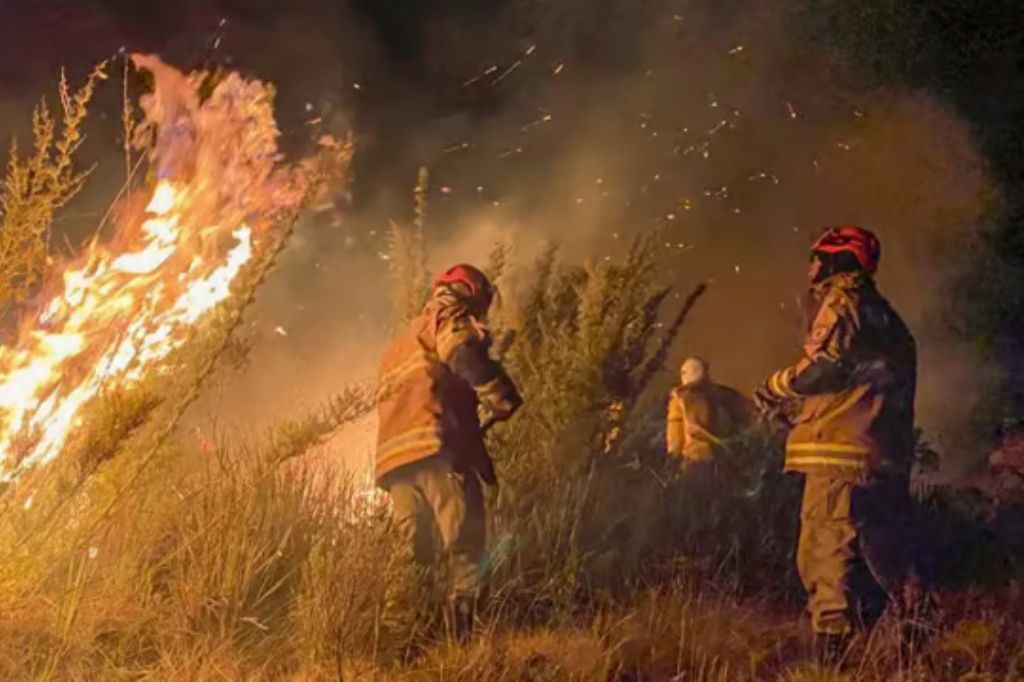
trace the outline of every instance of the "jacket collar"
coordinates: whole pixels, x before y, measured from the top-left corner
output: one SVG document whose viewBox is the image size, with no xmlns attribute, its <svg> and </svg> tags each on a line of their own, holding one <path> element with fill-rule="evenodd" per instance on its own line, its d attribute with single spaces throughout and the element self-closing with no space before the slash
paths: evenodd
<svg viewBox="0 0 1024 682">
<path fill-rule="evenodd" d="M 835 290 L 849 291 L 862 288 L 870 285 L 873 281 L 870 275 L 863 271 L 854 271 L 836 274 L 812 286 L 811 291 L 816 298 L 823 298 L 828 291 Z"/>
</svg>

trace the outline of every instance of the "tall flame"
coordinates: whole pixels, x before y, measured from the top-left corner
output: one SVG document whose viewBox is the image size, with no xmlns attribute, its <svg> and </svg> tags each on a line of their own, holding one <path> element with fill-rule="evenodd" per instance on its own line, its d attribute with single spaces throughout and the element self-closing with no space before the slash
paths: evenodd
<svg viewBox="0 0 1024 682">
<path fill-rule="evenodd" d="M 298 169 L 277 169 L 276 129 L 270 108 L 270 96 L 264 84 L 229 75 L 204 102 L 197 95 L 198 77 L 187 77 L 151 57 L 135 57 L 136 64 L 155 73 L 156 91 L 142 102 L 149 128 L 157 133 L 153 162 L 158 180 L 151 189 L 145 207 L 120 222 L 116 236 L 105 244 L 93 243 L 84 254 L 55 277 L 47 289 L 51 294 L 24 327 L 17 343 L 0 351 L 0 480 L 11 480 L 24 470 L 49 462 L 59 455 L 80 422 L 83 407 L 103 391 L 134 386 L 187 340 L 191 331 L 205 315 L 232 295 L 232 284 L 259 246 L 258 236 L 279 212 L 296 207 L 306 185 Z"/>
</svg>

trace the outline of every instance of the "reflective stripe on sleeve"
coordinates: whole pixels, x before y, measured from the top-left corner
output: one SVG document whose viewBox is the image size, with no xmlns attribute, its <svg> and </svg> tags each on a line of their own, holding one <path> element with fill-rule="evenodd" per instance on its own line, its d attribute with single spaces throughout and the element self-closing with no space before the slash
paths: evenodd
<svg viewBox="0 0 1024 682">
<path fill-rule="evenodd" d="M 792 381 L 792 369 L 787 369 L 776 372 L 769 378 L 769 386 L 773 392 L 777 395 L 789 398 L 793 398 L 798 397 L 798 393 L 794 392 L 790 385 Z"/>
</svg>

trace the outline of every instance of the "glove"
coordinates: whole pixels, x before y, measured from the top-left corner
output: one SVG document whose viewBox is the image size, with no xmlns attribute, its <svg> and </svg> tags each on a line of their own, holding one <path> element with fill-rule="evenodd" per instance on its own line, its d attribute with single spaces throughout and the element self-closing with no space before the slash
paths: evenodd
<svg viewBox="0 0 1024 682">
<path fill-rule="evenodd" d="M 776 389 L 780 386 L 780 379 L 785 379 L 785 370 L 770 377 L 752 394 L 752 402 L 760 414 L 762 422 L 769 427 L 783 430 L 787 430 L 793 426 L 786 411 L 787 403 L 794 399 L 794 395 L 781 393 Z"/>
</svg>

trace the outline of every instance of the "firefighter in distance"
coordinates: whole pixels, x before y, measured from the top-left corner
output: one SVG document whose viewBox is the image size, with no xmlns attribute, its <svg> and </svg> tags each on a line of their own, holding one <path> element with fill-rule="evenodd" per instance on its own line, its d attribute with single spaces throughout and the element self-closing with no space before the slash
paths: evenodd
<svg viewBox="0 0 1024 682">
<path fill-rule="evenodd" d="M 666 438 L 666 447 L 668 454 L 678 459 L 685 469 L 713 464 L 729 448 L 731 442 L 751 423 L 751 408 L 746 398 L 737 391 L 712 381 L 709 363 L 698 357 L 687 357 L 680 366 L 680 384 L 670 392 L 667 409 Z"/>
</svg>

